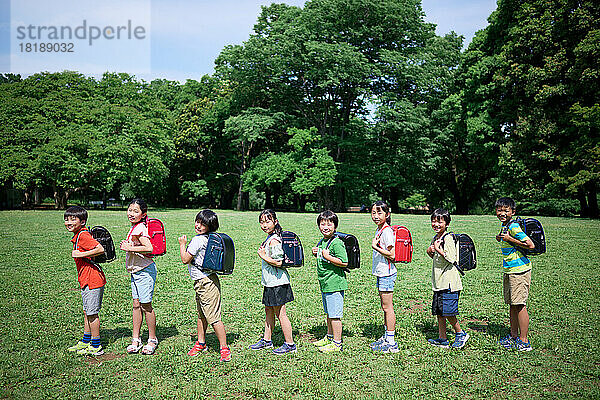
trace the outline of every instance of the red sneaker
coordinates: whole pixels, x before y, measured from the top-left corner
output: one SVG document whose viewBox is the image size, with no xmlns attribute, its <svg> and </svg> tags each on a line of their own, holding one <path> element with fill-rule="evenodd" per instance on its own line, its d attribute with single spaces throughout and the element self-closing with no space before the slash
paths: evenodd
<svg viewBox="0 0 600 400">
<path fill-rule="evenodd" d="M 202 344 L 197 341 L 188 353 L 188 356 L 192 356 L 190 357 L 196 356 L 201 352 L 207 351 L 207 345 L 204 343 Z"/>
<path fill-rule="evenodd" d="M 220 353 L 221 357 L 220 360 L 224 362 L 230 361 L 231 359 L 231 352 L 229 348 L 228 347 L 224 347 L 220 349 Z"/>
</svg>

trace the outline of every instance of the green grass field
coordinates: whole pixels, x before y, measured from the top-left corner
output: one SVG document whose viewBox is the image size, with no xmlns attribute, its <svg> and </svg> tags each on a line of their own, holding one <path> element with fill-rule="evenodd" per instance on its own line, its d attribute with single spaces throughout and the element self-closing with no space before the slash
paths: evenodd
<svg viewBox="0 0 600 400">
<path fill-rule="evenodd" d="M 194 340 L 196 315 L 192 285 L 185 266 L 180 263 L 176 237 L 182 234 L 192 235 L 195 210 L 175 210 L 150 213 L 165 222 L 168 238 L 168 253 L 157 260 L 159 276 L 154 299 L 160 343 L 155 356 L 127 355 L 125 349 L 131 338 L 131 299 L 129 279 L 121 250 L 118 259 L 104 267 L 108 282 L 101 313 L 101 336 L 106 355 L 89 359 L 65 352 L 82 334 L 81 300 L 74 262 L 70 256 L 70 235 L 65 229 L 60 211 L 0 211 L 0 398 L 70 399 L 91 398 L 123 399 L 162 398 L 328 398 L 600 398 L 600 296 L 598 272 L 600 258 L 599 221 L 558 218 L 541 218 L 547 234 L 548 253 L 535 258 L 529 305 L 532 352 L 520 353 L 502 350 L 495 342 L 508 332 L 508 310 L 502 300 L 499 246 L 494 238 L 499 226 L 495 216 L 455 216 L 451 226 L 454 231 L 470 233 L 477 247 L 479 266 L 464 277 L 459 320 L 472 336 L 464 350 L 440 350 L 429 345 L 426 339 L 436 337 L 438 331 L 430 312 L 431 292 L 430 274 L 431 262 L 424 252 L 432 234 L 428 216 L 393 216 L 393 222 L 405 225 L 412 231 L 415 248 L 413 263 L 400 265 L 394 303 L 397 317 L 397 338 L 402 350 L 396 354 L 374 354 L 367 345 L 382 334 L 382 313 L 370 269 L 371 255 L 369 244 L 375 227 L 368 214 L 341 214 L 339 230 L 357 235 L 362 251 L 362 268 L 350 273 L 344 313 L 344 353 L 332 355 L 319 354 L 310 342 L 324 335 L 326 329 L 314 264 L 311 257 L 303 268 L 290 270 L 296 300 L 287 306 L 299 352 L 284 357 L 246 349 L 262 335 L 265 314 L 261 304 L 260 265 L 256 251 L 264 236 L 257 222 L 258 212 L 218 211 L 222 231 L 229 234 L 236 243 L 236 268 L 233 275 L 222 277 L 223 316 L 233 357 L 231 363 L 220 363 L 216 338 L 211 330 L 208 339 L 210 351 L 192 360 L 186 354 Z M 280 213 L 282 227 L 300 234 L 307 254 L 319 237 L 314 214 Z M 106 225 L 117 244 L 126 234 L 129 226 L 124 211 L 91 211 L 89 225 Z M 278 327 L 273 338 L 277 346 L 284 340 Z"/>
</svg>

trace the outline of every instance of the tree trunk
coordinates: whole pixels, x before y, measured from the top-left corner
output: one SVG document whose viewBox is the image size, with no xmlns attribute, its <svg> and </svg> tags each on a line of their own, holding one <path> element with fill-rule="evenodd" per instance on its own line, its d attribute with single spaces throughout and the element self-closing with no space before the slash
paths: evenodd
<svg viewBox="0 0 600 400">
<path fill-rule="evenodd" d="M 392 187 L 390 191 L 390 197 L 389 204 L 391 211 L 395 213 L 399 213 L 400 212 L 399 201 L 399 197 L 398 188 L 396 187 Z"/>
<path fill-rule="evenodd" d="M 242 207 L 242 202 L 243 190 L 242 192 L 243 180 L 241 176 L 240 177 L 238 190 L 237 201 L 236 211 L 241 211 Z"/>
<path fill-rule="evenodd" d="M 577 197 L 580 203 L 580 216 L 583 217 L 588 217 L 589 215 L 589 209 L 586 196 L 583 187 L 579 186 L 578 189 L 577 193 Z"/>
<path fill-rule="evenodd" d="M 274 208 L 270 189 L 266 188 L 264 192 L 265 194 L 265 204 L 264 208 L 267 209 L 272 209 Z"/>
<path fill-rule="evenodd" d="M 597 190 L 596 185 L 594 181 L 590 181 L 585 184 L 586 189 L 587 193 L 587 201 L 589 209 L 589 216 L 592 218 L 599 218 L 600 216 L 598 205 L 597 196 Z"/>
</svg>

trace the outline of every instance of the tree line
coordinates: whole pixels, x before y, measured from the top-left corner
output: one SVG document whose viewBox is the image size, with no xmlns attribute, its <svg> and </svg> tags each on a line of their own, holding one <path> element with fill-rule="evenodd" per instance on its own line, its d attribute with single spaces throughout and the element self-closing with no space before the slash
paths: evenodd
<svg viewBox="0 0 600 400">
<path fill-rule="evenodd" d="M 124 73 L 105 73 L 99 80 L 76 72 L 40 73 L 25 77 L 10 74 L 0 75 L 1 185 L 24 190 L 27 203 L 36 189 L 50 194 L 61 209 L 72 199 L 145 197 L 152 204 L 170 206 L 203 206 L 243 209 L 269 207 L 302 211 L 329 208 L 341 210 L 383 198 L 396 210 L 413 206 L 446 207 L 459 214 L 488 211 L 496 196 L 509 195 L 517 199 L 526 213 L 599 217 L 597 195 L 600 167 L 599 127 L 600 123 L 599 86 L 600 12 L 596 2 L 561 0 L 498 0 L 498 8 L 488 17 L 489 26 L 478 32 L 465 51 L 461 35 L 436 36 L 434 24 L 426 23 L 419 0 L 309 0 L 303 8 L 279 4 L 263 7 L 250 37 L 243 44 L 226 46 L 215 61 L 215 74 L 182 83 L 160 79 L 146 82 Z"/>
</svg>

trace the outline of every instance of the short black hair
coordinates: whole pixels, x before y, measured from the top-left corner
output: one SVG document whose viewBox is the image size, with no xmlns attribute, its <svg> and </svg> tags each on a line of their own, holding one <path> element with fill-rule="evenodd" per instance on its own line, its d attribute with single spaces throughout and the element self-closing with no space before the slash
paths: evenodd
<svg viewBox="0 0 600 400">
<path fill-rule="evenodd" d="M 516 210 L 516 203 L 512 198 L 508 197 L 502 197 L 497 200 L 495 204 L 495 208 L 502 207 L 508 207 L 512 209 L 512 210 Z"/>
<path fill-rule="evenodd" d="M 65 221 L 68 217 L 74 217 L 79 219 L 84 226 L 87 221 L 88 217 L 88 213 L 87 210 L 82 207 L 78 206 L 72 206 L 68 208 L 67 208 L 64 213 L 64 217 Z"/>
<path fill-rule="evenodd" d="M 218 217 L 216 213 L 208 209 L 204 209 L 198 213 L 195 220 L 203 225 L 207 227 L 209 232 L 215 232 L 219 227 Z"/>
<path fill-rule="evenodd" d="M 443 219 L 446 223 L 446 225 L 449 225 L 451 221 L 451 217 L 450 212 L 442 208 L 436 208 L 431 215 L 431 221 L 433 221 L 439 219 Z"/>
<path fill-rule="evenodd" d="M 326 220 L 330 221 L 334 224 L 334 228 L 337 229 L 339 220 L 338 221 L 338 217 L 333 211 L 329 210 L 324 210 L 326 211 L 321 212 L 317 218 L 317 225 L 320 225 L 321 220 Z"/>
</svg>

